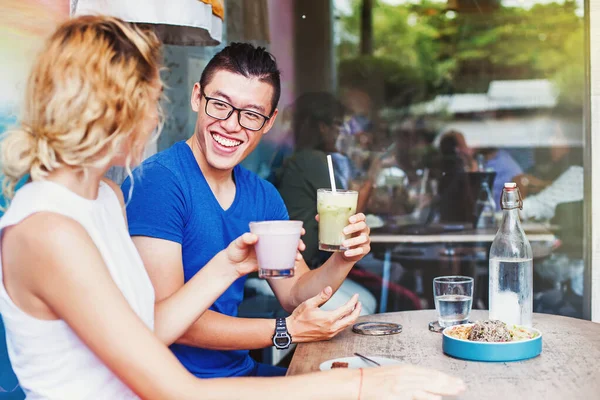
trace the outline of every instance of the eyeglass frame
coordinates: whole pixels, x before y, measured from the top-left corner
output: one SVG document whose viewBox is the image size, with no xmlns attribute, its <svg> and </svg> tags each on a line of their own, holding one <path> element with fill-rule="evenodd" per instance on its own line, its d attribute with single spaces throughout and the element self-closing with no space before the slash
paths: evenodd
<svg viewBox="0 0 600 400">
<path fill-rule="evenodd" d="M 234 112 L 237 111 L 238 118 L 238 124 L 244 128 L 253 131 L 260 131 L 271 118 L 273 116 L 267 116 L 253 110 L 247 109 L 238 108 L 234 106 L 226 101 L 216 98 L 207 96 L 203 90 L 199 91 L 206 100 L 205 107 L 205 114 L 209 116 L 218 120 L 225 120 L 229 119 Z M 228 114 L 225 118 L 219 118 L 209 114 L 207 110 L 208 104 L 210 100 L 218 101 L 227 105 L 232 108 Z M 262 125 L 257 129 L 249 128 L 241 124 L 241 113 L 242 111 L 250 112 L 258 115 L 264 118 Z"/>
</svg>

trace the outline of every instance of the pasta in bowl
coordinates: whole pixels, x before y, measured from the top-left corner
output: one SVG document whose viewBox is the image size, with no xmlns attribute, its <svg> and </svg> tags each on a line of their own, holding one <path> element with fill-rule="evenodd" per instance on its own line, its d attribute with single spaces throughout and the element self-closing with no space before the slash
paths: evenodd
<svg viewBox="0 0 600 400">
<path fill-rule="evenodd" d="M 457 358 L 476 361 L 502 362 L 523 360 L 535 357 L 542 352 L 542 333 L 537 329 L 514 325 L 510 326 L 500 321 L 487 320 L 474 323 L 454 326 L 444 329 L 442 346 L 445 354 Z"/>
</svg>

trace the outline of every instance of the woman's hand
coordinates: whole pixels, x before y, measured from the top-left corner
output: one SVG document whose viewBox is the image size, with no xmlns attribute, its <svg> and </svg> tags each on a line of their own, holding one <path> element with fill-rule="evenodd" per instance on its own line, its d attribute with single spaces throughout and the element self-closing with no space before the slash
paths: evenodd
<svg viewBox="0 0 600 400">
<path fill-rule="evenodd" d="M 257 271 L 258 267 L 258 263 L 254 247 L 258 240 L 258 236 L 251 233 L 245 233 L 229 244 L 225 251 L 226 258 L 232 267 L 236 275 L 239 277 L 246 275 L 252 272 Z"/>
<path fill-rule="evenodd" d="M 438 371 L 409 365 L 402 365 L 389 367 L 369 368 L 363 370 L 363 378 L 360 399 L 387 400 L 427 400 L 442 399 L 442 396 L 456 396 L 465 390 L 465 385 L 463 381 Z"/>
<path fill-rule="evenodd" d="M 225 250 L 225 255 L 227 260 L 232 267 L 236 277 L 241 277 L 250 273 L 258 270 L 258 261 L 256 256 L 255 247 L 259 240 L 257 235 L 250 233 L 245 233 L 232 242 L 230 244 Z M 296 255 L 296 260 L 301 260 L 302 258 L 300 251 L 304 251 L 305 245 L 301 239 L 298 244 L 298 251 Z M 303 228 L 302 235 L 306 232 Z"/>
</svg>

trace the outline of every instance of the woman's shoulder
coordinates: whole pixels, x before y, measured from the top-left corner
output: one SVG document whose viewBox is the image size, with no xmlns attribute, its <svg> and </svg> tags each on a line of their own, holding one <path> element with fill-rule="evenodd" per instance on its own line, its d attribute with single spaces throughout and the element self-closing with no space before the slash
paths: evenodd
<svg viewBox="0 0 600 400">
<path fill-rule="evenodd" d="M 3 230 L 2 241 L 2 249 L 10 249 L 12 264 L 18 265 L 22 268 L 29 268 L 33 270 L 44 269 L 45 273 L 66 263 L 57 262 L 67 256 L 67 248 L 77 248 L 81 249 L 86 242 L 91 243 L 91 239 L 82 225 L 68 216 L 53 212 L 42 211 L 30 215 L 17 223 L 7 227 Z M 36 249 L 32 253 L 31 249 Z"/>
<path fill-rule="evenodd" d="M 114 192 L 118 199 L 120 204 L 123 206 L 125 205 L 124 196 L 120 186 L 113 181 L 107 178 L 103 178 L 102 181 L 103 182 Z"/>
<path fill-rule="evenodd" d="M 36 251 L 42 247 L 46 247 L 44 243 L 55 243 L 64 246 L 69 240 L 86 232 L 81 224 L 69 216 L 50 211 L 41 211 L 32 214 L 15 224 L 5 228 L 3 234 L 3 244 L 12 237 L 25 244 L 30 245 L 41 245 L 35 247 Z"/>
</svg>

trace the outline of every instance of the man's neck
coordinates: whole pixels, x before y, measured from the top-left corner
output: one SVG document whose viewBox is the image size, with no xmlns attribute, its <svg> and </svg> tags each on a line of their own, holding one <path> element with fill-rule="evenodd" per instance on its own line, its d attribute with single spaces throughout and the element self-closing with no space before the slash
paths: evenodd
<svg viewBox="0 0 600 400">
<path fill-rule="evenodd" d="M 207 161 L 198 145 L 195 135 L 186 142 L 190 147 L 199 166 L 208 184 L 212 190 L 215 196 L 219 197 L 219 194 L 230 189 L 234 185 L 233 174 L 233 169 L 227 170 L 221 170 L 213 168 Z"/>
</svg>

